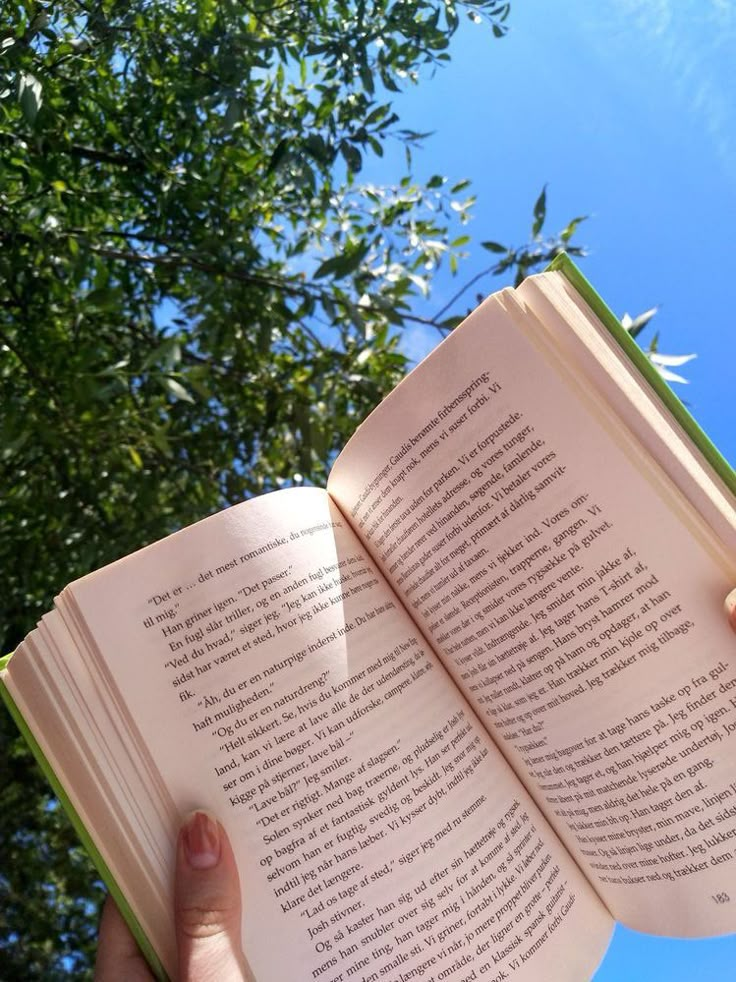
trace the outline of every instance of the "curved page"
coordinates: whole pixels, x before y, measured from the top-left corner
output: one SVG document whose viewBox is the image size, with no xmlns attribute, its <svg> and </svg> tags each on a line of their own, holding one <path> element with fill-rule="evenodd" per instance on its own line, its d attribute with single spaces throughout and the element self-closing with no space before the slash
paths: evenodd
<svg viewBox="0 0 736 982">
<path fill-rule="evenodd" d="M 342 517 L 323 491 L 286 491 L 237 506 L 72 585 L 67 598 L 89 629 L 138 740 L 144 743 L 179 811 L 207 806 L 223 820 L 234 845 L 243 884 L 245 950 L 258 980 L 389 978 L 397 982 L 424 977 L 539 979 L 543 959 L 545 979 L 588 979 L 608 942 L 611 920 L 491 741 Z"/>
<path fill-rule="evenodd" d="M 736 929 L 736 897 L 732 886 L 736 864 L 736 770 L 733 764 L 736 727 L 736 669 L 734 641 L 721 606 L 736 577 L 736 564 L 677 489 L 593 392 L 524 337 L 504 309 L 517 303 L 508 290 L 486 302 L 379 407 L 337 460 L 328 486 L 508 758 L 615 916 L 642 930 L 685 935 L 722 933 Z"/>
</svg>

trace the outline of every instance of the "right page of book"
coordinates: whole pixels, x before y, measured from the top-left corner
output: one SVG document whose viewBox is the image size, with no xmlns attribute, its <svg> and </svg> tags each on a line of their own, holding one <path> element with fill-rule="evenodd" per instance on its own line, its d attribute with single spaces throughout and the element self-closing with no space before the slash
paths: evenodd
<svg viewBox="0 0 736 982">
<path fill-rule="evenodd" d="M 687 936 L 736 931 L 736 643 L 722 610 L 723 598 L 736 582 L 734 546 L 714 536 L 674 485 L 587 385 L 518 331 L 506 309 L 515 302 L 510 290 L 487 301 L 393 392 L 357 433 L 336 463 L 328 487 L 488 729 L 616 918 L 640 930 Z"/>
</svg>

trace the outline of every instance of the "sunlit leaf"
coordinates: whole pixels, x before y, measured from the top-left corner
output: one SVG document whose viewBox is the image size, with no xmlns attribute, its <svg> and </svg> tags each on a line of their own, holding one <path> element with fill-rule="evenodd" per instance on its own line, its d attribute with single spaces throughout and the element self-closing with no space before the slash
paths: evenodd
<svg viewBox="0 0 736 982">
<path fill-rule="evenodd" d="M 165 389 L 177 400 L 194 403 L 193 397 L 181 383 L 175 379 L 169 376 L 164 376 L 161 381 Z"/>
<path fill-rule="evenodd" d="M 18 99 L 24 116 L 27 122 L 32 125 L 34 124 L 38 113 L 41 107 L 43 99 L 41 82 L 32 74 L 27 72 L 20 72 L 18 82 Z"/>
<path fill-rule="evenodd" d="M 626 312 L 621 319 L 622 326 L 629 332 L 632 337 L 636 338 L 637 336 L 655 315 L 658 311 L 658 307 L 654 307 L 632 319 Z"/>
<path fill-rule="evenodd" d="M 546 216 L 546 184 L 535 203 L 533 210 L 534 220 L 531 233 L 532 237 L 536 237 L 540 232 L 543 226 Z"/>
<path fill-rule="evenodd" d="M 677 355 L 666 355 L 659 353 L 652 353 L 650 357 L 654 363 L 661 366 L 678 367 L 687 363 L 696 358 L 697 354 Z"/>
</svg>

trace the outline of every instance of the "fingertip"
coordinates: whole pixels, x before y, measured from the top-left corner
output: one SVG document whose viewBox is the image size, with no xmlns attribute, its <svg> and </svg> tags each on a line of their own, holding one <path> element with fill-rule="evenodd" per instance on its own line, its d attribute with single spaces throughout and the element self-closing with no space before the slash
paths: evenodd
<svg viewBox="0 0 736 982">
<path fill-rule="evenodd" d="M 736 631 L 736 588 L 729 593 L 724 602 L 724 607 L 729 620 L 729 622 L 733 630 Z"/>
<path fill-rule="evenodd" d="M 182 823 L 179 834 L 181 846 L 181 856 L 191 869 L 198 870 L 212 869 L 218 865 L 221 859 L 222 851 L 222 843 L 225 836 L 224 830 L 215 816 L 203 809 L 199 809 L 188 814 Z"/>
</svg>

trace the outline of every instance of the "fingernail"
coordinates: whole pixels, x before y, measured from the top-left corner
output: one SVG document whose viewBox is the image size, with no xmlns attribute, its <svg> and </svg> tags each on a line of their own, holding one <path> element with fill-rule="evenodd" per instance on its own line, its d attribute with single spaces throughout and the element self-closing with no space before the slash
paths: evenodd
<svg viewBox="0 0 736 982">
<path fill-rule="evenodd" d="M 188 815 L 182 827 L 182 842 L 187 860 L 191 868 L 198 870 L 210 869 L 216 866 L 220 859 L 221 851 L 220 828 L 216 818 L 203 811 L 196 811 Z"/>
</svg>

